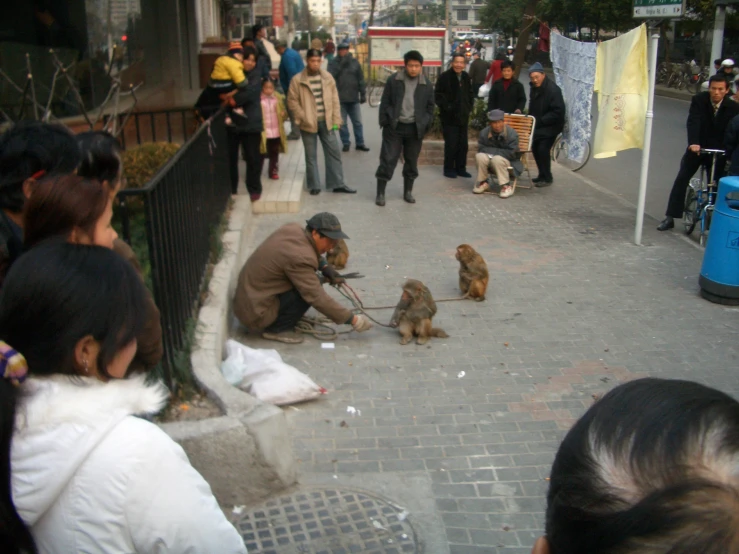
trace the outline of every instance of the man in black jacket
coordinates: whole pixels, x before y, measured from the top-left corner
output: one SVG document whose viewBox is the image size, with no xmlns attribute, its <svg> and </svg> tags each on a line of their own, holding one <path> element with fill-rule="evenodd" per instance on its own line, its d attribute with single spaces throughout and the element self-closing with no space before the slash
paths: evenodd
<svg viewBox="0 0 739 554">
<path fill-rule="evenodd" d="M 484 84 L 487 73 L 489 67 L 489 63 L 482 59 L 479 49 L 473 52 L 473 62 L 470 64 L 469 73 L 472 84 L 473 97 L 477 98 L 480 87 Z"/>
<path fill-rule="evenodd" d="M 493 83 L 488 99 L 488 111 L 499 109 L 508 114 L 521 114 L 525 108 L 526 102 L 526 94 L 523 86 L 518 80 L 513 77 L 515 68 L 513 62 L 506 60 L 501 63 L 501 68 L 502 78 Z"/>
<path fill-rule="evenodd" d="M 558 134 L 562 132 L 565 120 L 565 104 L 561 90 L 552 79 L 546 77 L 542 65 L 536 61 L 529 69 L 531 84 L 529 107 L 529 112 L 536 120 L 532 145 L 532 152 L 539 171 L 538 177 L 533 179 L 536 187 L 545 187 L 551 185 L 553 181 L 551 170 L 550 150 Z"/>
<path fill-rule="evenodd" d="M 702 165 L 706 166 L 710 176 L 711 162 L 711 155 L 700 155 L 700 149 L 714 149 L 725 150 L 725 137 L 727 128 L 730 122 L 739 112 L 739 104 L 730 99 L 728 85 L 724 77 L 718 74 L 709 78 L 709 90 L 695 95 L 692 99 L 687 120 L 688 147 L 682 158 L 679 171 L 672 188 L 669 199 L 665 218 L 656 229 L 663 231 L 674 228 L 674 218 L 681 218 L 683 214 L 687 187 L 691 178 Z M 716 171 L 716 182 L 724 173 L 723 169 L 725 162 L 724 156 L 717 156 Z"/>
<path fill-rule="evenodd" d="M 469 74 L 464 70 L 466 61 L 464 54 L 453 54 L 451 68 L 440 75 L 435 87 L 435 98 L 436 104 L 439 108 L 444 140 L 444 163 L 443 172 L 445 177 L 454 178 L 458 176 L 468 178 L 472 176 L 466 170 L 466 166 L 468 147 L 468 129 L 469 117 L 473 103 L 471 80 Z"/>
<path fill-rule="evenodd" d="M 423 56 L 417 50 L 410 50 L 404 56 L 405 69 L 397 72 L 389 77 L 384 88 L 379 109 L 379 121 L 383 137 L 380 155 L 380 163 L 376 172 L 377 184 L 376 206 L 385 206 L 385 190 L 387 183 L 392 177 L 401 153 L 404 155 L 403 175 L 404 179 L 404 200 L 409 203 L 416 203 L 412 193 L 413 184 L 418 175 L 417 163 L 421 148 L 423 138 L 430 128 L 433 121 L 434 111 L 434 96 L 432 84 L 422 74 Z"/>
<path fill-rule="evenodd" d="M 240 89 L 233 97 L 232 105 L 227 118 L 227 131 L 230 175 L 233 195 L 237 193 L 238 185 L 238 169 L 239 147 L 243 149 L 246 166 L 246 187 L 252 202 L 259 200 L 262 192 L 261 175 L 262 162 L 260 153 L 261 137 L 263 129 L 263 119 L 260 99 L 261 93 L 261 76 L 256 68 L 257 62 L 257 51 L 251 47 L 244 47 L 244 67 L 248 85 Z"/>
<path fill-rule="evenodd" d="M 349 42 L 343 42 L 338 45 L 338 56 L 328 63 L 328 70 L 335 79 L 340 101 L 342 124 L 339 130 L 339 134 L 343 145 L 343 152 L 348 152 L 350 148 L 350 135 L 347 123 L 347 115 L 351 120 L 355 137 L 356 149 L 365 152 L 370 151 L 364 141 L 360 105 L 366 103 L 366 85 L 363 71 L 359 63 L 349 52 Z"/>
</svg>

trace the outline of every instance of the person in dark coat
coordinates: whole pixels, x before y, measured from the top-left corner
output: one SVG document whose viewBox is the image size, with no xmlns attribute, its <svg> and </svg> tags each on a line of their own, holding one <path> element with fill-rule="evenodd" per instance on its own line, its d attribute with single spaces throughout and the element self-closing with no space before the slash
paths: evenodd
<svg viewBox="0 0 739 554">
<path fill-rule="evenodd" d="M 561 90 L 552 79 L 546 77 L 542 65 L 537 62 L 532 65 L 529 70 L 531 85 L 529 107 L 529 112 L 536 120 L 532 147 L 533 155 L 539 171 L 538 177 L 533 179 L 536 187 L 543 187 L 550 186 L 553 181 L 551 166 L 550 150 L 558 134 L 562 132 L 565 120 L 565 104 Z"/>
<path fill-rule="evenodd" d="M 227 127 L 229 162 L 230 175 L 233 195 L 237 193 L 238 185 L 238 169 L 239 147 L 243 149 L 246 166 L 246 187 L 252 202 L 259 200 L 262 192 L 261 175 L 262 162 L 260 153 L 261 137 L 263 129 L 263 119 L 260 99 L 262 78 L 257 69 L 257 51 L 251 47 L 244 47 L 244 67 L 248 85 L 240 90 L 233 96 L 226 122 Z"/>
<path fill-rule="evenodd" d="M 692 97 L 687 123 L 688 147 L 681 160 L 680 168 L 672 187 L 664 220 L 660 224 L 656 229 L 663 231 L 674 228 L 674 218 L 681 218 L 683 214 L 687 187 L 691 178 L 702 165 L 706 167 L 710 175 L 712 156 L 699 154 L 701 149 L 711 149 L 728 150 L 725 141 L 730 123 L 739 113 L 739 104 L 729 98 L 730 91 L 724 76 L 714 75 L 709 80 L 709 90 L 697 94 Z M 724 174 L 725 156 L 718 155 L 716 162 L 716 182 Z"/>
<path fill-rule="evenodd" d="M 497 109 L 509 114 L 521 114 L 525 108 L 527 97 L 523 86 L 518 80 L 513 77 L 515 68 L 513 63 L 507 60 L 502 62 L 501 67 L 502 78 L 493 83 L 488 99 L 488 112 Z"/>
<path fill-rule="evenodd" d="M 455 54 L 452 59 L 451 68 L 440 75 L 435 87 L 435 102 L 439 108 L 444 140 L 444 163 L 443 172 L 445 177 L 451 178 L 464 177 L 468 178 L 472 175 L 466 171 L 466 166 L 468 147 L 468 132 L 469 116 L 473 105 L 472 86 L 469 74 L 464 69 L 466 62 L 464 54 Z"/>
<path fill-rule="evenodd" d="M 260 43 L 261 48 L 263 53 L 260 55 L 258 47 L 251 30 L 248 30 L 241 42 L 243 48 L 251 47 L 257 54 L 256 70 L 261 79 L 266 79 L 270 77 L 271 63 L 271 59 L 267 53 L 266 55 L 266 49 L 263 44 Z"/>
<path fill-rule="evenodd" d="M 382 130 L 382 141 L 379 166 L 376 172 L 377 184 L 376 206 L 385 206 L 385 190 L 387 183 L 392 177 L 402 151 L 404 158 L 403 176 L 404 180 L 404 200 L 409 203 L 416 203 L 412 194 L 413 184 L 418 175 L 417 164 L 423 138 L 431 127 L 434 115 L 434 94 L 433 85 L 422 73 L 423 56 L 416 49 L 405 53 L 404 57 L 405 69 L 397 72 L 389 77 L 384 88 L 379 109 L 379 123 Z"/>
<path fill-rule="evenodd" d="M 474 59 L 470 65 L 469 73 L 472 84 L 473 97 L 477 97 L 480 87 L 484 84 L 488 69 L 489 64 L 484 60 L 481 57 L 479 50 L 474 50 L 473 55 Z"/>
<path fill-rule="evenodd" d="M 339 130 L 339 134 L 343 145 L 343 152 L 348 152 L 350 148 L 350 135 L 348 126 L 347 117 L 351 119 L 352 125 L 354 130 L 356 149 L 365 152 L 369 151 L 364 140 L 360 106 L 366 102 L 366 86 L 363 69 L 349 51 L 349 42 L 341 42 L 338 47 L 338 56 L 328 62 L 328 70 L 335 79 L 340 101 L 342 124 Z"/>
</svg>

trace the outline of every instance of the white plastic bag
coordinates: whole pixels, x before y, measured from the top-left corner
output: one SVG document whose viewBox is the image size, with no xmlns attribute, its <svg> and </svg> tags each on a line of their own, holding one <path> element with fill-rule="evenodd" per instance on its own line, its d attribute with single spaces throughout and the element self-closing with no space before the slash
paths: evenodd
<svg viewBox="0 0 739 554">
<path fill-rule="evenodd" d="M 221 370 L 227 381 L 263 401 L 277 405 L 286 405 L 314 399 L 327 392 L 319 386 L 306 375 L 295 368 L 283 362 L 277 350 L 253 349 L 233 340 L 227 340 L 226 345 L 227 356 L 222 365 Z"/>
<path fill-rule="evenodd" d="M 489 94 L 492 87 L 491 82 L 489 81 L 483 84 L 480 88 L 478 93 L 478 97 L 483 99 L 487 98 Z"/>
</svg>

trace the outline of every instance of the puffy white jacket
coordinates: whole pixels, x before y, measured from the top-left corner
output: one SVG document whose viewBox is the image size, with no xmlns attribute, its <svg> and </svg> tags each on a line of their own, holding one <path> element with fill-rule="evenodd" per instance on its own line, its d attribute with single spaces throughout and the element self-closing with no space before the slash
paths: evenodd
<svg viewBox="0 0 739 554">
<path fill-rule="evenodd" d="M 190 464 L 182 448 L 154 424 L 131 415 L 157 412 L 165 402 L 168 393 L 162 385 L 146 386 L 143 376 L 103 383 L 95 379 L 58 376 L 30 379 L 22 385 L 23 395 L 17 412 L 11 452 L 13 500 L 20 515 L 30 528 L 41 553 L 247 553 L 243 541 L 221 511 L 207 483 Z"/>
</svg>

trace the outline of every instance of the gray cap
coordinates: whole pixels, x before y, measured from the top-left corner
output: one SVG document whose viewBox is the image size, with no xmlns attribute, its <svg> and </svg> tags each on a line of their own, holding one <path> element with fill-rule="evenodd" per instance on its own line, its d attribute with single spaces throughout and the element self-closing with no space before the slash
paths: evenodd
<svg viewBox="0 0 739 554">
<path fill-rule="evenodd" d="M 322 212 L 313 216 L 308 220 L 306 222 L 309 228 L 318 232 L 322 235 L 334 240 L 350 238 L 341 230 L 341 225 L 338 219 L 334 214 L 327 212 Z"/>
<path fill-rule="evenodd" d="M 349 43 L 347 41 L 343 41 L 338 45 L 337 49 L 347 49 L 347 51 L 350 47 Z"/>
<path fill-rule="evenodd" d="M 284 40 L 277 40 L 275 43 L 275 47 L 277 48 L 282 47 L 287 48 L 287 42 Z"/>
<path fill-rule="evenodd" d="M 505 114 L 503 110 L 497 109 L 496 109 L 489 111 L 487 114 L 488 120 L 492 122 L 495 121 L 499 121 L 504 120 L 505 116 Z"/>
</svg>

